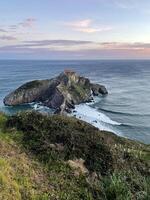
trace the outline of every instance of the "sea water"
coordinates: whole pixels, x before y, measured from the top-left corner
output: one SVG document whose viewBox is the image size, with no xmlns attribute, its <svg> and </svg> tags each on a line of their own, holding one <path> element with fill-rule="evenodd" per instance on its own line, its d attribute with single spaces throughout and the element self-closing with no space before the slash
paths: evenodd
<svg viewBox="0 0 150 200">
<path fill-rule="evenodd" d="M 7 94 L 15 89 L 25 82 L 37 79 L 45 79 L 55 77 L 65 69 L 72 69 L 81 75 L 89 78 L 93 82 L 102 84 L 107 87 L 109 94 L 104 97 L 96 97 L 92 103 L 88 104 L 83 104 L 77 105 L 72 115 L 74 115 L 78 118 L 92 124 L 102 130 L 106 130 L 111 131 L 119 135 L 146 143 L 150 144 L 150 60 L 115 60 L 79 61 L 36 61 L 32 60 L 28 61 L 10 60 L 0 60 L 0 110 L 9 114 L 13 114 L 19 111 L 31 109 L 40 110 L 38 111 L 52 113 L 51 109 L 33 103 L 14 107 L 5 107 L 3 104 L 3 99 Z"/>
</svg>

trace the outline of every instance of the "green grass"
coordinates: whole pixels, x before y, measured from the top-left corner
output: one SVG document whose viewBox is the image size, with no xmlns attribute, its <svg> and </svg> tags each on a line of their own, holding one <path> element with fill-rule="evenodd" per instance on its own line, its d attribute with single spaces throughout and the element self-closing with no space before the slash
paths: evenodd
<svg viewBox="0 0 150 200">
<path fill-rule="evenodd" d="M 0 199 L 7 200 L 58 200 L 105 200 L 148 200 L 150 195 L 149 164 L 149 146 L 118 137 L 111 133 L 101 131 L 86 123 L 75 119 L 57 115 L 48 117 L 35 112 L 25 112 L 12 117 L 8 117 L 1 113 L 0 118 Z M 81 159 L 85 160 L 84 165 L 88 170 L 88 174 L 78 173 L 68 165 L 68 160 Z M 56 148 L 57 146 L 62 148 Z"/>
<path fill-rule="evenodd" d="M 49 185 L 45 183 L 44 187 L 41 189 L 41 184 L 39 181 L 45 181 L 44 179 L 45 175 L 44 170 L 42 172 L 41 168 L 43 168 L 36 162 L 31 159 L 24 153 L 20 152 L 20 149 L 13 144 L 14 145 L 5 142 L 7 141 L 1 141 L 0 144 L 1 148 L 0 153 L 0 199 L 8 199 L 15 200 L 38 199 L 39 196 L 44 196 L 48 193 L 41 190 L 45 189 L 49 190 L 48 186 Z M 43 176 L 43 180 L 40 178 Z"/>
<path fill-rule="evenodd" d="M 42 179 L 40 178 L 43 177 L 43 181 L 47 180 L 47 176 L 45 172 L 44 173 L 44 168 L 36 161 L 35 161 L 26 154 L 21 147 L 20 141 L 22 141 L 22 134 L 16 130 L 15 129 L 11 129 L 7 132 L 6 129 L 5 124 L 7 120 L 7 117 L 3 114 L 1 112 L 0 117 L 0 200 L 39 200 L 37 199 L 45 200 L 49 190 L 48 184 L 45 181 L 45 186 L 41 189 L 41 184 L 38 179 Z M 44 189 L 44 187 L 47 191 L 46 192 L 41 190 Z"/>
<path fill-rule="evenodd" d="M 72 97 L 73 100 L 79 103 L 79 102 L 84 101 L 86 101 L 88 96 L 90 93 L 89 87 L 87 87 L 83 85 L 74 83 L 74 81 L 70 81 L 70 85 L 68 86 L 61 84 L 63 85 L 59 86 L 59 88 L 62 92 L 64 95 L 69 93 Z"/>
<path fill-rule="evenodd" d="M 53 116 L 51 117 L 43 116 L 40 114 L 31 112 L 27 114 L 24 113 L 18 117 L 14 117 L 9 121 L 8 126 L 14 125 L 17 126 L 18 130 L 24 131 L 23 141 L 26 148 L 27 148 L 41 159 L 46 162 L 50 159 L 55 160 L 56 157 L 59 160 L 72 160 L 78 158 L 78 159 L 82 158 L 85 162 L 86 167 L 91 171 L 95 171 L 99 172 L 103 174 L 107 173 L 111 167 L 111 162 L 112 158 L 109 149 L 103 142 L 97 133 L 97 129 L 94 128 L 73 118 L 65 118 L 61 116 Z M 56 150 L 51 148 L 50 144 L 61 144 L 63 147 L 63 151 Z"/>
<path fill-rule="evenodd" d="M 108 200 L 131 200 L 131 194 L 130 189 L 125 180 L 123 180 L 124 178 L 121 173 L 114 173 L 109 177 L 108 177 L 104 180 L 104 184 L 106 195 Z"/>
<path fill-rule="evenodd" d="M 104 187 L 106 194 L 108 200 L 116 200 L 114 199 L 121 200 L 130 200 L 135 199 L 144 200 L 148 200 L 150 196 L 149 183 L 150 180 L 149 177 L 145 177 L 141 176 L 138 172 L 130 171 L 125 171 L 123 170 L 119 172 L 117 171 L 115 171 L 110 177 L 106 177 L 104 180 Z"/>
<path fill-rule="evenodd" d="M 71 82 L 71 89 L 70 87 L 69 91 L 72 95 L 74 100 L 75 99 L 77 98 L 82 99 L 79 101 L 83 100 L 82 101 L 86 100 L 87 96 L 87 94 L 90 94 L 90 91 L 88 87 L 86 88 L 85 86 L 78 84 L 78 85 L 73 82 Z"/>
</svg>

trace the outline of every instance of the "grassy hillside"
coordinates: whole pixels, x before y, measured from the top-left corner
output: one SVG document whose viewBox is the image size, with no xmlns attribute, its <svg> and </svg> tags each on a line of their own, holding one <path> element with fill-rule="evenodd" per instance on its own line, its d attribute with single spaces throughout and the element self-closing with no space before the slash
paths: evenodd
<svg viewBox="0 0 150 200">
<path fill-rule="evenodd" d="M 12 117 L 8 117 L 0 113 L 0 199 L 7 200 L 55 200 L 117 200 L 148 200 L 150 195 L 150 146 L 146 145 L 119 137 L 111 133 L 101 131 L 86 123 L 76 119 L 57 115 L 48 117 L 35 112 L 25 112 Z"/>
</svg>

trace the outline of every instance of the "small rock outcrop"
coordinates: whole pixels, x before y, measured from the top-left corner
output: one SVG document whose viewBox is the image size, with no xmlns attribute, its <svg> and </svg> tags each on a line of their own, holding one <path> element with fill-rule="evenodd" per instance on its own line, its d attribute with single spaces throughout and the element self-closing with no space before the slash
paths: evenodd
<svg viewBox="0 0 150 200">
<path fill-rule="evenodd" d="M 40 102 L 44 105 L 48 107 L 56 109 L 56 112 L 62 113 L 66 112 L 70 112 L 71 109 L 77 104 L 87 102 L 92 100 L 92 96 L 96 96 L 100 94 L 105 95 L 108 93 L 106 89 L 103 85 L 95 84 L 91 83 L 89 79 L 84 77 L 79 76 L 78 74 L 72 71 L 68 70 L 66 70 L 58 76 L 56 78 L 44 80 L 37 80 L 26 83 L 8 95 L 4 98 L 4 104 L 8 106 L 12 106 L 24 104 L 25 103 Z"/>
<path fill-rule="evenodd" d="M 108 93 L 105 87 L 106 86 L 104 86 L 97 84 L 92 84 L 92 87 L 91 88 L 94 96 L 98 96 L 100 94 L 104 95 Z"/>
</svg>

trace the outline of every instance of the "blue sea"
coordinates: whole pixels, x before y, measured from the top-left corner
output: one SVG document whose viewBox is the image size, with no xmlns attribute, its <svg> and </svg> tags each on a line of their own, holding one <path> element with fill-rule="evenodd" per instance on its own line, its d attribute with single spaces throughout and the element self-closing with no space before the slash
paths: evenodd
<svg viewBox="0 0 150 200">
<path fill-rule="evenodd" d="M 25 105 L 14 107 L 5 107 L 3 104 L 3 98 L 9 93 L 25 82 L 36 79 L 44 79 L 51 78 L 58 75 L 60 73 L 65 69 L 71 69 L 88 78 L 93 82 L 102 84 L 107 87 L 109 94 L 105 97 L 97 97 L 94 103 L 78 105 L 76 108 L 77 113 L 77 117 L 89 122 L 101 129 L 112 131 L 117 134 L 124 137 L 140 141 L 145 143 L 150 144 L 150 61 L 146 60 L 111 60 L 89 61 L 34 61 L 4 60 L 0 62 L 0 110 L 7 113 L 12 114 L 21 110 L 32 109 L 37 107 L 34 105 Z"/>
</svg>

